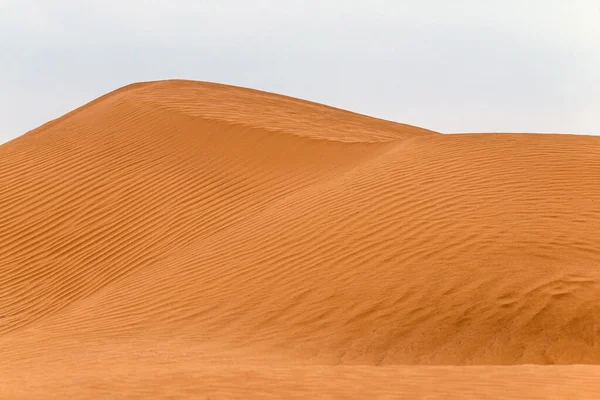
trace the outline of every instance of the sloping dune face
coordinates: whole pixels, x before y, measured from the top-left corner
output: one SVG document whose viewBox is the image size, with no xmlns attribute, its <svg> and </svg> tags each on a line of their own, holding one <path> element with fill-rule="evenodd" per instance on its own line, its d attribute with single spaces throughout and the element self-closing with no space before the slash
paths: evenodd
<svg viewBox="0 0 600 400">
<path fill-rule="evenodd" d="M 82 370 L 82 387 L 99 389 L 84 373 L 103 375 L 101 369 L 143 364 L 150 375 L 162 367 L 185 375 L 211 363 L 257 365 L 254 378 L 298 376 L 347 380 L 357 371 L 335 369 L 317 374 L 306 365 L 363 364 L 360 368 L 377 365 L 420 364 L 427 365 L 598 364 L 600 356 L 600 137 L 565 135 L 497 134 L 442 135 L 421 128 L 380 120 L 284 96 L 216 84 L 165 80 L 122 88 L 0 147 L 0 345 L 3 355 L 0 370 L 16 382 L 28 373 L 68 366 Z M 229 371 L 197 374 L 197 380 L 232 375 Z M 407 367 L 394 367 L 388 376 L 407 377 Z M 17 396 L 28 387 L 13 385 L 3 393 Z M 433 377 L 450 373 L 439 368 L 417 373 Z M 264 371 L 265 366 L 292 365 L 289 370 Z"/>
</svg>

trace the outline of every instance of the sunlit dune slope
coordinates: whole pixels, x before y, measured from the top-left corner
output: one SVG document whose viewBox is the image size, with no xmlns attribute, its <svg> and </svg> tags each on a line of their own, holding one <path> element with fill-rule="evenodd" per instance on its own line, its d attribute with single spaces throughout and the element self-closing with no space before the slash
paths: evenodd
<svg viewBox="0 0 600 400">
<path fill-rule="evenodd" d="M 168 353 L 188 360 L 218 359 L 224 350 L 228 358 L 306 364 L 555 364 L 600 363 L 600 137 L 567 135 L 487 134 L 442 135 L 417 127 L 380 120 L 305 101 L 237 87 L 188 81 L 166 81 L 130 84 L 0 147 L 0 343 L 6 362 L 27 359 L 59 360 L 70 352 L 88 352 L 95 361 L 133 351 L 149 363 L 165 361 L 155 343 L 171 343 Z M 117 348 L 98 343 L 122 343 Z"/>
</svg>

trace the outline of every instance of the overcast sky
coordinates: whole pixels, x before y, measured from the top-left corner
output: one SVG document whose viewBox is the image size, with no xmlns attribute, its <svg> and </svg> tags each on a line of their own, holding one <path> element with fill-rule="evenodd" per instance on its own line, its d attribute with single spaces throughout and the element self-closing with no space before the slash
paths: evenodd
<svg viewBox="0 0 600 400">
<path fill-rule="evenodd" d="M 178 78 L 219 82 L 276 92 L 445 132 L 558 132 L 600 134 L 600 0 L 173 0 L 0 0 L 0 143 L 16 137 L 107 92 L 136 81 Z"/>
</svg>

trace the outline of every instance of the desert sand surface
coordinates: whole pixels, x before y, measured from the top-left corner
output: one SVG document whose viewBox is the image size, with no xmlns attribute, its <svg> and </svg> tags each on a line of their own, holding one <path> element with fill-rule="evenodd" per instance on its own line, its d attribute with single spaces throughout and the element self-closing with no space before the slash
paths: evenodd
<svg viewBox="0 0 600 400">
<path fill-rule="evenodd" d="M 600 171 L 600 137 L 577 135 L 504 134 L 443 134 L 275 94 L 211 83 L 175 80 L 133 84 L 107 94 L 0 147 L 0 399 L 253 398 L 600 399 Z"/>
</svg>

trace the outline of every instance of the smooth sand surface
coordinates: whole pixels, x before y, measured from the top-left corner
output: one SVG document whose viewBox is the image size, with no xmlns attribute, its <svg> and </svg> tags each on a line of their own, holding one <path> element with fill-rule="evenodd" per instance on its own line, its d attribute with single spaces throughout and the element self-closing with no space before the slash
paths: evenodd
<svg viewBox="0 0 600 400">
<path fill-rule="evenodd" d="M 217 84 L 186 81 L 162 81 L 131 85 L 113 92 L 0 147 L 0 399 L 57 398 L 503 398 L 600 399 L 600 292 L 600 137 L 571 135 L 499 134 L 444 135 L 408 125 L 385 121 L 285 96 Z"/>
</svg>

